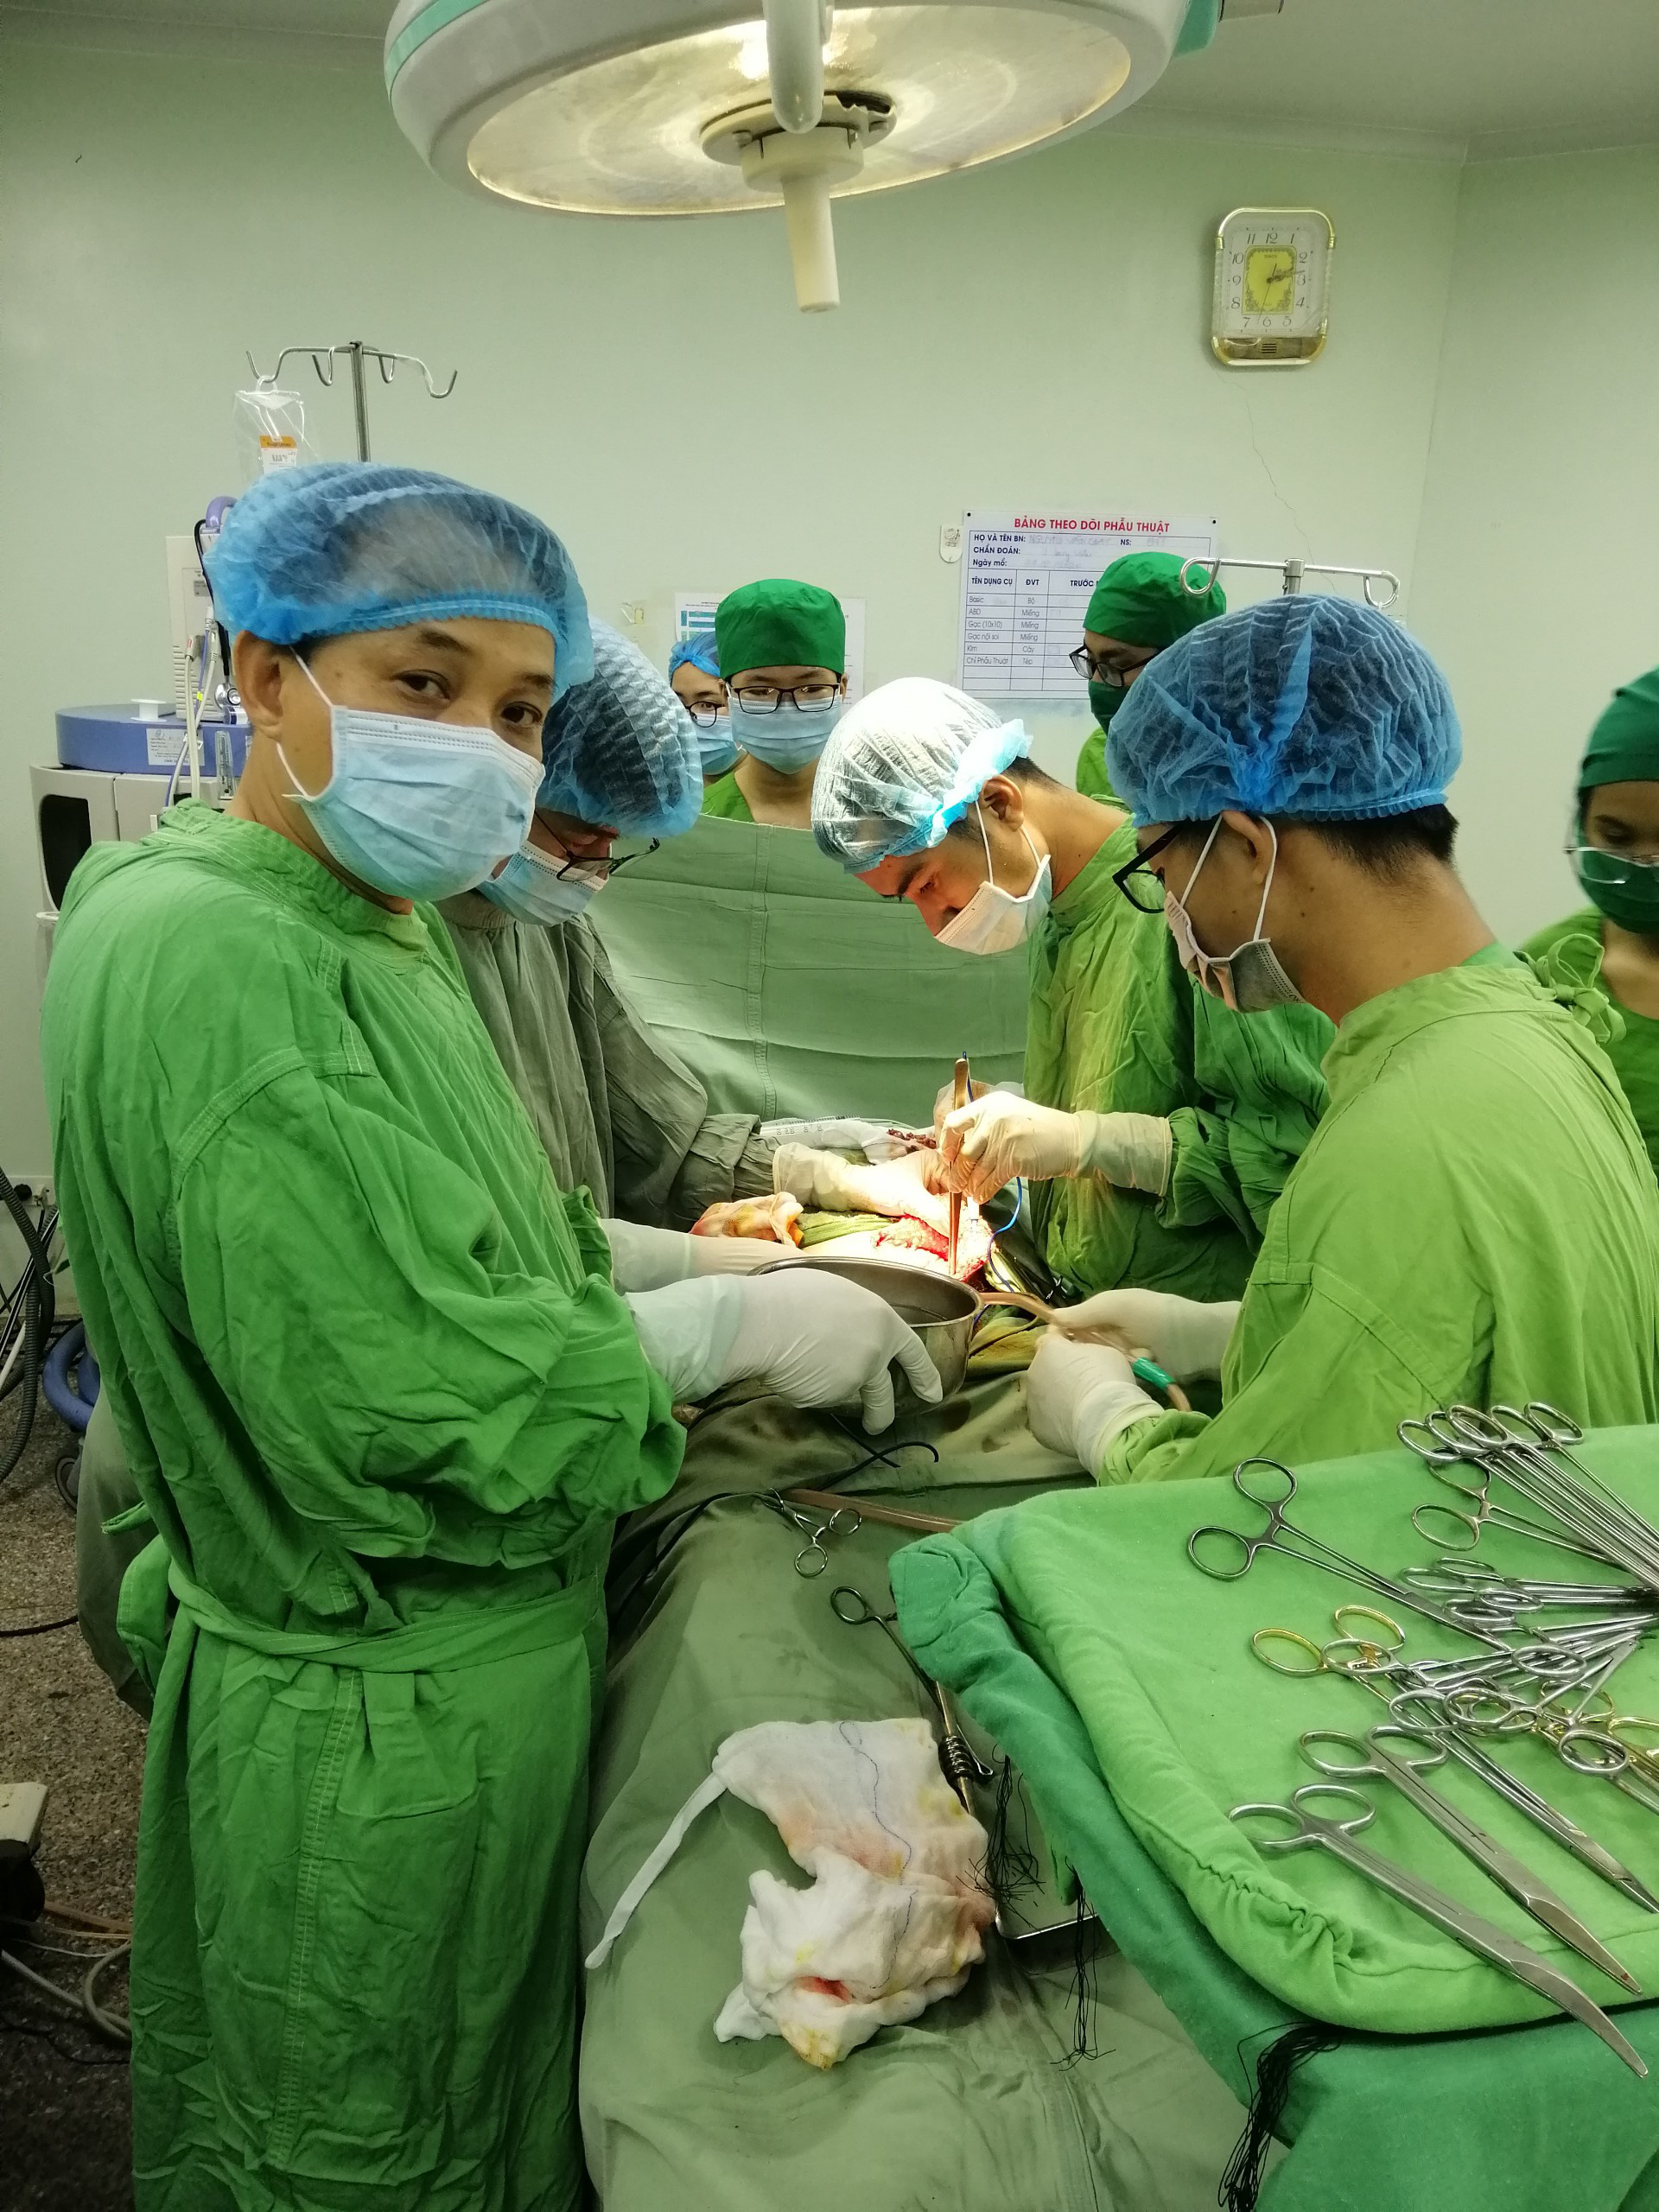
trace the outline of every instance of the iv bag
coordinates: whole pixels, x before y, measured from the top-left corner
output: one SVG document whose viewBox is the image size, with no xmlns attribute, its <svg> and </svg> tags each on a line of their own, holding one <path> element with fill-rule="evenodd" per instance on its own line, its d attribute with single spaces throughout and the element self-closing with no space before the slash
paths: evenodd
<svg viewBox="0 0 1659 2212">
<path fill-rule="evenodd" d="M 318 458 L 306 438 L 303 402 L 298 393 L 264 381 L 251 388 L 236 391 L 232 414 L 245 487 L 249 487 L 272 471 L 310 463 Z"/>
</svg>

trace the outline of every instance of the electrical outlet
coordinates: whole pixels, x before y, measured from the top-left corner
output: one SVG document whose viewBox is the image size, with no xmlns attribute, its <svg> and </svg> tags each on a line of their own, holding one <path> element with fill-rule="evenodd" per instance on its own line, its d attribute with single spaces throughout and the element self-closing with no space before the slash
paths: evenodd
<svg viewBox="0 0 1659 2212">
<path fill-rule="evenodd" d="M 0 1783 L 0 1862 L 30 1858 L 38 1844 L 48 1793 L 46 1786 L 36 1783 Z"/>
</svg>

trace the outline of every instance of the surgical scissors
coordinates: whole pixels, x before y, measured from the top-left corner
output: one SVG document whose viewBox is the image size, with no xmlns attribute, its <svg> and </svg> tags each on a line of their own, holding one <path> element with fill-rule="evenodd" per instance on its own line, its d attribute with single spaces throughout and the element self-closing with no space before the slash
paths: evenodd
<svg viewBox="0 0 1659 2212">
<path fill-rule="evenodd" d="M 1446 1609 L 1432 1605 L 1403 1585 L 1366 1567 L 1288 1522 L 1285 1512 L 1298 1489 L 1296 1476 L 1290 1469 L 1269 1459 L 1257 1456 L 1237 1463 L 1231 1476 L 1234 1488 L 1266 1516 L 1267 1526 L 1254 1538 L 1221 1524 L 1206 1524 L 1192 1532 L 1185 1548 L 1194 1565 L 1214 1580 L 1236 1580 L 1246 1574 L 1259 1553 L 1271 1550 L 1348 1580 L 1490 1647 L 1503 1649 L 1499 1638 Z M 1208 1539 L 1237 1548 L 1238 1564 L 1229 1566 L 1205 1560 L 1200 1549 Z M 1267 1478 L 1258 1477 L 1254 1489 L 1246 1479 L 1247 1470 L 1268 1470 Z M 1280 1495 L 1260 1496 L 1262 1489 L 1274 1490 L 1281 1481 L 1284 1486 Z"/>
<path fill-rule="evenodd" d="M 793 1562 L 796 1573 L 806 1579 L 816 1579 L 826 1570 L 830 1556 L 823 1540 L 827 1535 L 853 1536 L 863 1524 L 861 1514 L 851 1504 L 836 1507 L 826 1517 L 820 1513 L 816 1518 L 796 1510 L 778 1492 L 758 1494 L 755 1503 L 775 1513 L 808 1539 L 796 1555 Z"/>
<path fill-rule="evenodd" d="M 1300 1676 L 1325 1672 L 1345 1676 L 1389 1706 L 1392 1719 L 1445 1742 L 1451 1755 L 1592 1871 L 1648 1910 L 1659 1914 L 1659 1900 L 1614 1853 L 1485 1751 L 1472 1731 L 1449 1713 L 1434 1681 L 1434 1665 L 1402 1662 L 1396 1656 L 1405 1639 L 1397 1624 L 1367 1608 L 1343 1607 L 1333 1618 L 1339 1629 L 1347 1617 L 1363 1615 L 1381 1621 L 1394 1635 L 1391 1646 L 1361 1637 L 1342 1636 L 1320 1647 L 1298 1631 L 1276 1627 L 1256 1630 L 1250 1640 L 1254 1655 L 1274 1671 Z M 1293 1664 L 1268 1656 L 1267 1647 L 1279 1643 L 1308 1656 L 1312 1665 Z M 1339 1660 L 1332 1655 L 1351 1650 L 1356 1656 Z"/>
<path fill-rule="evenodd" d="M 1523 1943 L 1355 1840 L 1375 1817 L 1375 1808 L 1364 1796 L 1344 1783 L 1317 1782 L 1295 1789 L 1287 1803 L 1252 1802 L 1233 1807 L 1229 1816 L 1236 1822 L 1265 1816 L 1289 1823 L 1292 1833 L 1254 1838 L 1263 1855 L 1320 1847 L 1393 1896 L 1471 1951 L 1510 1974 L 1591 2028 L 1639 2078 L 1647 2076 L 1646 2064 L 1606 2014 L 1571 1980 Z M 1342 1800 L 1357 1809 L 1345 1818 L 1325 1818 L 1309 1808 L 1319 1798 Z"/>
<path fill-rule="evenodd" d="M 1538 1875 L 1423 1780 L 1424 1772 L 1443 1766 L 1450 1754 L 1447 1744 L 1425 1731 L 1385 1722 L 1363 1737 L 1333 1730 L 1308 1731 L 1299 1738 L 1304 1759 L 1328 1779 L 1346 1783 L 1370 1778 L 1386 1779 L 1532 1917 L 1633 1995 L 1641 1995 L 1640 1985 Z M 1344 1747 L 1355 1756 L 1344 1763 L 1318 1755 L 1314 1747 L 1328 1744 Z M 1410 1757 L 1404 1747 L 1418 1745 L 1419 1756 Z"/>
</svg>

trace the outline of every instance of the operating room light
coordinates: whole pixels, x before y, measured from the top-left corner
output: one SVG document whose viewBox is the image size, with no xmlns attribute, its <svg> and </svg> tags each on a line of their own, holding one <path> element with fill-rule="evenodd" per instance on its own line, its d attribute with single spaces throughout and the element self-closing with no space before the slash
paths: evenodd
<svg viewBox="0 0 1659 2212">
<path fill-rule="evenodd" d="M 663 216 L 734 212 L 784 202 L 800 305 L 821 308 L 838 302 L 830 200 L 888 189 L 1005 157 L 1104 118 L 1148 91 L 1169 61 L 1189 0 L 887 0 L 832 10 L 824 0 L 766 0 L 763 20 L 715 0 L 642 0 L 597 8 L 590 0 L 402 0 L 386 35 L 386 77 L 397 121 L 435 171 L 466 189 L 533 207 L 584 214 Z"/>
</svg>

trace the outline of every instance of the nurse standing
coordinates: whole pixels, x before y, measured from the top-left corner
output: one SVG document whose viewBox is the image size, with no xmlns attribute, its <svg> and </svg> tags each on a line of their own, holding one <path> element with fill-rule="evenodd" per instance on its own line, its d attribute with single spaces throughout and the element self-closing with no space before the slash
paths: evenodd
<svg viewBox="0 0 1659 2212">
<path fill-rule="evenodd" d="M 1540 932 L 1523 948 L 1529 957 L 1542 960 L 1572 938 L 1592 937 L 1601 947 L 1600 981 L 1621 1011 L 1624 1033 L 1606 1046 L 1656 1168 L 1659 1170 L 1659 668 L 1621 688 L 1592 729 L 1580 771 L 1575 827 L 1571 849 L 1578 879 L 1592 905 Z"/>
<path fill-rule="evenodd" d="M 716 609 L 715 631 L 720 673 L 731 699 L 731 734 L 741 750 L 734 769 L 707 790 L 702 811 L 727 818 L 805 830 L 810 828 L 812 792 L 818 759 L 840 716 L 846 691 L 846 624 L 840 601 L 822 588 L 788 579 L 764 579 L 728 594 Z"/>
</svg>

